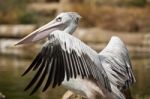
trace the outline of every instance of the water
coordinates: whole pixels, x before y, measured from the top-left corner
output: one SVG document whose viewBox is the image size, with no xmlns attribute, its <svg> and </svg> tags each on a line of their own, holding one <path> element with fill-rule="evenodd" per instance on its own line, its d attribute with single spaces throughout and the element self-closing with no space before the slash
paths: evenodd
<svg viewBox="0 0 150 99">
<path fill-rule="evenodd" d="M 31 59 L 21 59 L 13 56 L 11 57 L 0 56 L 0 92 L 2 92 L 6 97 L 6 99 L 61 99 L 61 96 L 65 93 L 66 89 L 59 87 L 55 89 L 52 90 L 50 89 L 44 93 L 42 93 L 39 91 L 34 94 L 35 95 L 29 96 L 29 92 L 31 92 L 31 90 L 24 92 L 23 90 L 27 84 L 28 84 L 31 79 L 33 75 L 31 74 L 24 77 L 21 77 L 21 75 L 26 68 L 30 63 L 33 60 Z M 149 78 L 150 70 L 150 59 L 132 59 L 133 67 L 137 82 L 135 83 L 131 89 L 132 89 L 132 96 L 133 94 L 134 99 L 150 99 L 150 76 Z"/>
<path fill-rule="evenodd" d="M 39 91 L 34 94 L 35 95 L 29 96 L 29 92 L 30 94 L 31 90 L 27 91 L 28 92 L 23 91 L 26 86 L 32 78 L 33 74 L 25 76 L 26 77 L 21 77 L 21 75 L 28 65 L 30 64 L 31 60 L 25 59 L 21 59 L 14 57 L 0 57 L 0 88 L 0 92 L 2 92 L 6 97 L 6 99 L 61 99 L 62 96 L 65 92 L 67 90 L 61 87 L 57 87 L 56 89 L 50 90 L 50 89 L 43 93 Z"/>
<path fill-rule="evenodd" d="M 135 59 L 137 60 L 132 60 L 133 62 L 133 66 L 134 72 L 136 79 L 137 82 L 133 85 L 132 89 L 132 93 L 134 97 L 134 99 L 150 99 L 150 59 Z"/>
</svg>

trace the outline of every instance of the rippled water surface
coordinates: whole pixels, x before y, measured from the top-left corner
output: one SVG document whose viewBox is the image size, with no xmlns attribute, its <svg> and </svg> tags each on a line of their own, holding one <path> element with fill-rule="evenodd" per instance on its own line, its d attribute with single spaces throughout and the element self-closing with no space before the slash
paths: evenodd
<svg viewBox="0 0 150 99">
<path fill-rule="evenodd" d="M 65 90 L 65 89 L 61 87 L 51 90 L 50 89 L 44 93 L 42 93 L 39 91 L 34 94 L 35 95 L 29 96 L 29 94 L 30 90 L 26 92 L 23 91 L 23 90 L 27 84 L 31 79 L 33 75 L 31 74 L 24 77 L 21 77 L 21 75 L 26 68 L 30 63 L 33 60 L 29 59 L 20 59 L 16 57 L 10 57 L 0 56 L 0 92 L 2 92 L 6 97 L 6 99 L 61 99 L 61 96 L 64 94 Z M 136 59 L 132 60 L 133 67 L 137 82 L 134 85 L 131 89 L 132 89 L 132 94 L 134 98 L 135 99 L 150 99 L 150 59 L 146 59 Z"/>
</svg>

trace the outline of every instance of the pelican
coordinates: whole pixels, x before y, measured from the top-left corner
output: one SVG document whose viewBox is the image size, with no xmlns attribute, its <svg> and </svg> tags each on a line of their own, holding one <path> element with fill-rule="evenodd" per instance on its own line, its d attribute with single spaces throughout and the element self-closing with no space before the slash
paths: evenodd
<svg viewBox="0 0 150 99">
<path fill-rule="evenodd" d="M 27 74 L 30 70 L 36 72 L 34 77 L 24 90 L 27 90 L 33 88 L 31 94 L 35 93 L 42 84 L 43 86 L 42 92 L 48 89 L 48 87 L 54 88 L 57 86 L 63 85 L 65 87 L 69 90 L 86 98 L 91 99 L 126 99 L 126 95 L 122 92 L 126 90 L 135 82 L 135 77 L 134 77 L 130 60 L 127 49 L 123 42 L 119 37 L 113 36 L 106 47 L 102 51 L 98 53 L 91 48 L 80 40 L 72 35 L 76 29 L 79 23 L 81 17 L 78 13 L 74 12 L 62 12 L 54 19 L 50 22 L 36 30 L 19 41 L 16 45 L 34 43 L 45 38 L 49 38 L 48 39 L 41 50 L 37 55 L 31 64 L 26 70 L 23 74 L 23 76 Z"/>
</svg>

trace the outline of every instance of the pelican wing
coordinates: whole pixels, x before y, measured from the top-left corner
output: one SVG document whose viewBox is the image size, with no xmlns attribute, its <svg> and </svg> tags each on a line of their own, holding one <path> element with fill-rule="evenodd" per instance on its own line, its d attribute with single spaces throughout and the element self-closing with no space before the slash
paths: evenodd
<svg viewBox="0 0 150 99">
<path fill-rule="evenodd" d="M 101 52 L 99 53 L 101 60 L 101 62 L 112 84 L 113 84 L 119 88 L 121 90 L 122 90 L 129 87 L 131 84 L 135 82 L 135 79 L 132 71 L 132 67 L 128 53 L 128 51 L 126 47 L 122 41 L 117 37 L 113 36 L 115 37 L 112 37 L 106 48 Z"/>
<path fill-rule="evenodd" d="M 100 59 L 98 54 L 93 50 L 78 39 L 69 34 L 66 33 L 61 31 L 56 31 L 52 33 L 51 33 L 49 37 L 49 40 L 46 42 L 41 51 L 36 57 L 32 63 L 24 73 L 23 75 L 24 75 L 30 71 L 30 70 L 37 71 L 37 72 L 32 80 L 28 85 L 25 90 L 29 89 L 31 87 L 35 84 L 35 86 L 32 92 L 30 93 L 32 94 L 40 87 L 44 80 L 45 79 L 47 78 L 46 83 L 43 89 L 44 92 L 50 85 L 53 87 L 53 88 L 57 86 L 61 85 L 65 78 L 69 81 L 69 79 L 74 77 L 75 79 L 78 75 L 81 76 L 84 80 L 84 77 L 88 78 L 92 76 L 97 82 L 98 86 L 102 86 L 110 91 L 111 91 L 111 89 L 109 81 L 106 73 L 100 62 Z"/>
</svg>

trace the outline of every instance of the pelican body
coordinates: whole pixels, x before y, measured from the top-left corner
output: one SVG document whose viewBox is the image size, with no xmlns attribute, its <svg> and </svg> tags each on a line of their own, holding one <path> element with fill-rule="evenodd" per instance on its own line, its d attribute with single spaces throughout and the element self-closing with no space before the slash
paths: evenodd
<svg viewBox="0 0 150 99">
<path fill-rule="evenodd" d="M 34 87 L 31 93 L 32 95 L 40 87 L 45 80 L 46 82 L 42 91 L 45 91 L 50 85 L 53 89 L 54 87 L 62 85 L 73 92 L 82 96 L 89 99 L 102 99 L 100 98 L 109 99 L 126 99 L 126 96 L 121 92 L 128 89 L 135 81 L 130 60 L 127 49 L 122 41 L 117 36 L 113 36 L 107 46 L 102 51 L 98 53 L 85 44 L 80 40 L 73 36 L 72 35 L 76 29 L 79 23 L 81 16 L 74 12 L 65 12 L 60 14 L 53 20 L 45 25 L 34 31 L 19 41 L 16 45 L 32 43 L 36 42 L 47 37 L 49 38 L 41 50 L 37 55 L 31 64 L 23 74 L 23 76 L 30 71 L 35 71 L 36 73 L 31 81 L 24 90 L 27 90 L 34 86 Z"/>
</svg>

